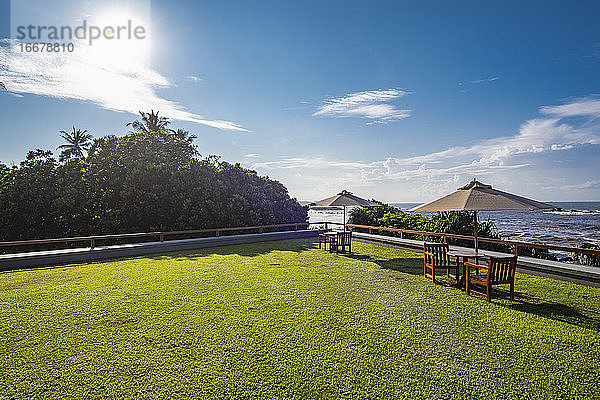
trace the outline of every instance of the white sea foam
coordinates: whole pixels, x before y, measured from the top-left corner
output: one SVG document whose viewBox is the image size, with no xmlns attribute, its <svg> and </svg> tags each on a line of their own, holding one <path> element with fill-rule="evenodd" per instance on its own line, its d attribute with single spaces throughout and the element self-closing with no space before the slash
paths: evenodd
<svg viewBox="0 0 600 400">
<path fill-rule="evenodd" d="M 544 214 L 567 215 L 587 215 L 600 214 L 600 210 L 554 210 L 552 211 L 544 211 Z"/>
</svg>

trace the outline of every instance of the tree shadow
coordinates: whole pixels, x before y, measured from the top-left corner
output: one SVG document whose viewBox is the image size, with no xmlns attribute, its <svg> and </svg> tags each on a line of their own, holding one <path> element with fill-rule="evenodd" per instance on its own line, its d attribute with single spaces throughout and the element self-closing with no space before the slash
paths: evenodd
<svg viewBox="0 0 600 400">
<path fill-rule="evenodd" d="M 505 307 L 515 310 L 534 314 L 546 318 L 568 323 L 573 325 L 600 332 L 600 315 L 591 315 L 584 313 L 579 309 L 568 305 L 547 301 L 537 302 L 532 298 L 522 297 L 523 299 L 511 304 L 506 304 Z"/>
<path fill-rule="evenodd" d="M 576 326 L 600 332 L 600 315 L 591 311 L 582 310 L 579 308 L 557 302 L 539 299 L 521 292 L 515 292 L 515 301 L 511 302 L 509 291 L 503 288 L 494 287 L 492 302 L 500 306 L 517 311 L 533 314 L 545 318 L 563 322 Z M 415 275 L 423 275 L 423 261 L 421 257 L 406 258 L 402 257 L 387 259 L 381 259 L 371 255 L 354 253 L 352 254 L 340 254 L 346 257 L 359 260 L 372 262 L 380 266 L 381 268 Z M 436 283 L 445 286 L 455 286 L 455 282 L 446 278 L 446 273 L 441 273 L 438 280 L 436 275 Z M 480 299 L 484 301 L 484 296 Z"/>
<path fill-rule="evenodd" d="M 0 270 L 0 274 L 28 270 L 48 270 L 66 268 L 71 268 L 86 265 L 93 265 L 124 261 L 141 260 L 161 260 L 165 261 L 172 260 L 196 260 L 214 255 L 236 255 L 244 257 L 254 257 L 268 254 L 275 251 L 287 251 L 299 253 L 312 249 L 317 238 L 302 238 L 300 239 L 289 239 L 227 245 L 195 249 L 169 251 L 165 252 L 106 258 L 60 264 L 41 264 L 38 266 L 32 266 L 8 268 Z"/>
<path fill-rule="evenodd" d="M 339 253 L 339 255 L 349 258 L 357 260 L 371 262 L 376 264 L 382 268 L 415 275 L 419 275 L 423 273 L 423 262 L 421 257 L 399 257 L 388 259 L 374 258 L 372 255 L 356 253 Z"/>
<path fill-rule="evenodd" d="M 423 260 L 420 258 L 395 258 L 389 259 L 372 260 L 382 268 L 415 275 L 423 275 Z"/>
<path fill-rule="evenodd" d="M 259 242 L 240 244 L 227 245 L 215 247 L 210 247 L 198 249 L 183 250 L 172 252 L 159 253 L 137 256 L 134 258 L 143 258 L 157 260 L 182 259 L 195 259 L 215 255 L 235 255 L 245 257 L 254 257 L 271 253 L 275 251 L 282 251 L 299 253 L 313 249 L 316 238 L 307 238 L 305 239 L 293 239 Z M 125 259 L 132 259 L 132 257 L 128 257 Z"/>
</svg>

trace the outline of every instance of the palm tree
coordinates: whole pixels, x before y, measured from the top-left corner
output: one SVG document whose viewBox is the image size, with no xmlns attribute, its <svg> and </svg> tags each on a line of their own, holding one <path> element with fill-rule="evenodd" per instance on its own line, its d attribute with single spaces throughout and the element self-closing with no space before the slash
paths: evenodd
<svg viewBox="0 0 600 400">
<path fill-rule="evenodd" d="M 152 109 L 150 113 L 139 111 L 142 119 L 141 121 L 137 120 L 127 124 L 127 126 L 132 126 L 134 132 L 140 133 L 161 132 L 172 132 L 172 130 L 167 128 L 170 123 L 168 117 L 159 117 L 159 112 L 154 112 Z"/>
<path fill-rule="evenodd" d="M 72 131 L 68 132 L 64 130 L 60 131 L 60 135 L 66 142 L 66 144 L 61 145 L 56 149 L 62 149 L 61 158 L 64 159 L 68 159 L 74 156 L 81 159 L 84 155 L 83 151 L 89 149 L 93 136 L 85 130 L 77 129 L 73 126 Z"/>
<path fill-rule="evenodd" d="M 189 132 L 183 129 L 178 129 L 174 131 L 172 130 L 171 130 L 175 136 L 179 139 L 183 140 L 191 144 L 194 141 L 192 140 L 197 138 L 197 136 L 189 134 Z"/>
<path fill-rule="evenodd" d="M 5 89 L 3 90 L 7 90 L 7 89 L 4 83 L 2 82 L 0 82 L 0 88 Z"/>
</svg>

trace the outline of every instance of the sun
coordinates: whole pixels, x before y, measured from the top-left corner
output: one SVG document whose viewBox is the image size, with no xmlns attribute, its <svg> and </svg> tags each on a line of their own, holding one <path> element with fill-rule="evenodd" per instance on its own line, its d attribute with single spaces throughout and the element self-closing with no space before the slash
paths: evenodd
<svg viewBox="0 0 600 400">
<path fill-rule="evenodd" d="M 148 64 L 150 60 L 150 50 L 151 46 L 149 13 L 142 10 L 133 10 L 125 4 L 115 4 L 91 15 L 88 22 L 90 26 L 90 32 L 99 37 L 88 43 L 90 52 L 95 57 L 99 57 L 121 66 L 137 63 Z"/>
</svg>

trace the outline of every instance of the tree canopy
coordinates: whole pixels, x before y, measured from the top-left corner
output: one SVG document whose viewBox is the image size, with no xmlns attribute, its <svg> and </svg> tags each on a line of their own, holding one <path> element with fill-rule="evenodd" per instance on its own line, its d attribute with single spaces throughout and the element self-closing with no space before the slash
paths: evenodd
<svg viewBox="0 0 600 400">
<path fill-rule="evenodd" d="M 74 127 L 72 132 L 61 132 L 67 142 L 58 161 L 54 157 L 51 151 L 37 149 L 28 153 L 24 161 L 12 166 L 0 163 L 0 240 L 19 240 L 80 235 L 179 230 L 302 222 L 306 220 L 306 209 L 289 196 L 287 189 L 280 182 L 259 175 L 254 171 L 220 160 L 218 156 L 201 157 L 188 131 L 167 129 L 168 121 L 151 117 L 152 130 L 145 121 L 140 123 L 147 129 L 137 129 L 123 136 L 104 136 L 92 140 L 91 135 Z M 158 117 L 158 113 L 141 114 Z"/>
<path fill-rule="evenodd" d="M 60 161 L 72 158 L 84 158 L 84 151 L 87 151 L 90 147 L 93 136 L 85 130 L 77 129 L 73 125 L 72 131 L 60 131 L 60 135 L 66 143 L 57 147 L 62 150 L 60 157 Z"/>
</svg>

